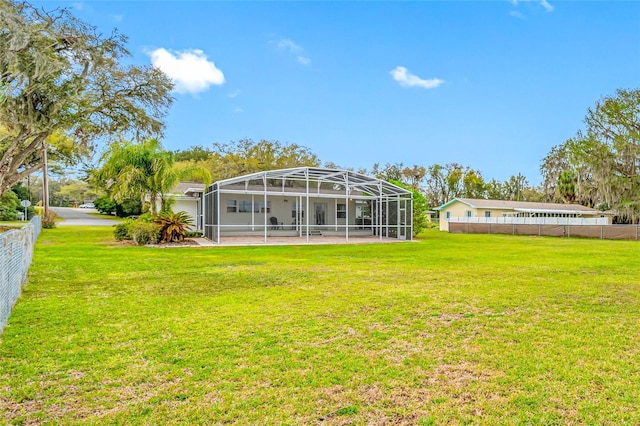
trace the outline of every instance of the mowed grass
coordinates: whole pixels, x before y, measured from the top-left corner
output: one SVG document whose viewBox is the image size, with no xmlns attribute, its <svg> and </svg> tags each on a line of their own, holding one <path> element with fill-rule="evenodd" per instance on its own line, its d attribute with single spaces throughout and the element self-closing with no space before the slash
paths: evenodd
<svg viewBox="0 0 640 426">
<path fill-rule="evenodd" d="M 45 231 L 39 240 L 28 283 L 0 339 L 0 415 L 7 423 L 84 424 L 419 424 L 640 424 L 640 244 L 635 242 L 499 236 L 452 235 L 430 230 L 419 243 L 364 245 L 192 248 L 159 249 L 118 245 L 112 241 L 110 228 L 61 228 Z"/>
<path fill-rule="evenodd" d="M 121 222 L 123 219 L 119 217 L 113 215 L 100 213 L 101 212 L 87 212 L 88 215 L 102 219 L 107 219 L 112 220 L 115 222 Z"/>
</svg>

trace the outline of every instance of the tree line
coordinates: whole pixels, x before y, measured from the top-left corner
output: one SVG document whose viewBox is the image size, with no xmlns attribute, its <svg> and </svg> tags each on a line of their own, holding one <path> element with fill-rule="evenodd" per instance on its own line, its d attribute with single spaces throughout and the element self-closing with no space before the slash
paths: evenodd
<svg viewBox="0 0 640 426">
<path fill-rule="evenodd" d="M 602 209 L 616 209 L 623 220 L 637 221 L 637 202 L 639 184 L 636 169 L 638 161 L 637 155 L 638 113 L 632 121 L 627 110 L 617 105 L 619 98 L 604 98 L 586 117 L 587 129 L 559 146 L 553 147 L 540 166 L 545 181 L 537 187 L 531 185 L 526 177 L 519 173 L 504 181 L 485 179 L 481 171 L 456 163 L 406 166 L 401 163 L 376 164 L 356 171 L 409 187 L 424 197 L 425 209 L 437 207 L 456 197 L 527 201 L 574 202 Z M 157 139 L 148 139 L 141 142 L 123 141 L 114 142 L 101 160 L 100 167 L 90 173 L 89 179 L 95 190 L 106 192 L 108 198 L 119 203 L 139 199 L 142 207 L 144 194 L 157 193 L 164 206 L 164 197 L 180 179 L 206 183 L 246 174 L 267 170 L 305 166 L 349 169 L 331 162 L 323 162 L 309 148 L 296 144 L 284 144 L 278 141 L 244 139 L 227 143 L 215 143 L 208 147 L 196 146 L 172 152 L 165 150 Z M 83 184 L 67 181 L 61 188 L 60 195 L 81 193 L 90 196 L 92 192 Z M 627 123 L 619 119 L 612 134 L 612 111 L 633 123 L 632 127 L 624 127 Z M 637 90 L 635 103 L 629 102 L 628 98 L 632 92 L 618 91 L 625 104 L 638 106 Z M 131 212 L 125 208 L 122 213 Z"/>
<path fill-rule="evenodd" d="M 602 210 L 612 210 L 617 216 L 619 222 L 639 223 L 640 215 L 640 90 L 628 90 L 618 89 L 614 95 L 604 97 L 596 103 L 595 107 L 588 109 L 584 122 L 585 128 L 577 131 L 575 135 L 559 145 L 553 147 L 544 159 L 540 168 L 543 179 L 543 190 L 547 199 L 562 202 L 575 202 Z"/>
<path fill-rule="evenodd" d="M 480 171 L 457 163 L 407 166 L 400 163 L 374 164 L 369 168 L 355 170 L 351 167 L 338 165 L 332 162 L 321 162 L 318 156 L 308 148 L 295 144 L 283 144 L 277 141 L 243 139 L 238 141 L 226 143 L 214 143 L 211 147 L 195 146 L 174 152 L 177 166 L 185 167 L 199 165 L 207 169 L 215 181 L 251 173 L 269 170 L 304 166 L 348 169 L 389 181 L 399 182 L 418 191 L 425 197 L 427 204 L 430 208 L 437 207 L 456 197 L 540 201 L 543 197 L 541 190 L 530 185 L 526 177 L 521 174 L 511 176 L 509 180 L 503 182 L 493 179 L 487 182 Z"/>
<path fill-rule="evenodd" d="M 143 188 L 159 188 L 160 197 L 175 178 L 193 177 L 200 169 L 202 181 L 217 180 L 263 170 L 303 166 L 337 166 L 329 162 L 322 163 L 315 153 L 303 146 L 272 141 L 254 141 L 246 139 L 204 147 L 196 146 L 167 154 L 159 141 L 162 136 L 165 118 L 172 101 L 170 79 L 155 67 L 129 65 L 126 37 L 117 31 L 104 35 L 91 25 L 76 18 L 65 8 L 48 11 L 25 2 L 7 0 L 0 3 L 0 164 L 0 197 L 10 192 L 16 195 L 25 179 L 44 168 L 48 157 L 54 169 L 72 166 L 91 156 L 97 144 L 110 146 L 97 171 L 89 173 L 93 189 L 71 181 L 65 183 L 68 194 L 57 199 L 67 200 L 77 193 L 89 198 L 92 190 L 104 190 L 112 201 L 131 200 Z M 423 165 L 379 164 L 357 171 L 406 185 L 424 196 L 426 206 L 433 208 L 457 197 L 578 203 L 615 212 L 620 221 L 637 223 L 640 219 L 640 90 L 619 90 L 613 95 L 604 97 L 586 112 L 585 126 L 571 138 L 551 149 L 541 164 L 542 185 L 535 187 L 519 172 L 505 181 L 486 180 L 480 171 L 457 163 Z M 152 173 L 140 156 L 138 166 L 118 164 L 114 157 L 137 148 L 163 157 L 164 177 L 145 180 L 135 173 Z M 16 196 L 8 194 L 0 204 L 15 205 Z M 130 186 L 136 191 L 125 189 L 126 169 Z"/>
</svg>

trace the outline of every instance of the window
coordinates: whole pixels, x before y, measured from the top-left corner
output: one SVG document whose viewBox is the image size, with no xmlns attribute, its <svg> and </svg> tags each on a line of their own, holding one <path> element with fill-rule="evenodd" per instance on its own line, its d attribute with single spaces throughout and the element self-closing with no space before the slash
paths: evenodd
<svg viewBox="0 0 640 426">
<path fill-rule="evenodd" d="M 369 201 L 360 200 L 356 200 L 355 203 L 355 217 L 358 218 L 370 218 L 371 216 L 371 206 Z"/>
<path fill-rule="evenodd" d="M 445 215 L 445 216 L 448 221 L 451 217 L 451 212 L 449 211 L 447 211 Z"/>
<path fill-rule="evenodd" d="M 472 217 L 472 211 L 470 210 L 465 210 L 465 214 L 464 215 L 469 218 Z"/>
<path fill-rule="evenodd" d="M 252 210 L 252 202 L 248 200 L 240 200 L 238 204 L 238 212 L 241 213 L 250 213 Z"/>
<path fill-rule="evenodd" d="M 250 200 L 227 200 L 227 212 L 230 213 L 265 213 L 264 202 L 253 202 Z M 266 213 L 271 213 L 271 202 L 267 200 L 267 206 Z"/>
<path fill-rule="evenodd" d="M 336 215 L 337 218 L 346 218 L 346 204 L 337 204 L 337 208 Z"/>
<path fill-rule="evenodd" d="M 491 217 L 491 211 L 485 211 L 484 214 L 485 217 L 487 218 Z"/>
</svg>

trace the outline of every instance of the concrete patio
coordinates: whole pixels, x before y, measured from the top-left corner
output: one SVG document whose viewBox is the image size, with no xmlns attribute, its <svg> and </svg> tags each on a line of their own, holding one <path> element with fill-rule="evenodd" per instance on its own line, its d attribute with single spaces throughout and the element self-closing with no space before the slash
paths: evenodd
<svg viewBox="0 0 640 426">
<path fill-rule="evenodd" d="M 366 244 L 395 243 L 408 242 L 395 238 L 380 238 L 376 236 L 350 236 L 348 241 L 342 236 L 309 236 L 308 242 L 306 237 L 267 237 L 266 243 L 263 236 L 228 236 L 222 238 L 219 245 L 205 238 L 192 238 L 201 246 L 207 247 L 240 246 L 291 245 L 317 245 L 340 244 Z"/>
</svg>

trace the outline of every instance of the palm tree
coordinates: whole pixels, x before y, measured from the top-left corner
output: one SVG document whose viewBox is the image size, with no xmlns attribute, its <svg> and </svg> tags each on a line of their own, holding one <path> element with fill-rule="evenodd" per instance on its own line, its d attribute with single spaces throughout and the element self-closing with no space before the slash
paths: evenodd
<svg viewBox="0 0 640 426">
<path fill-rule="evenodd" d="M 95 177 L 98 181 L 105 182 L 111 193 L 112 198 L 118 202 L 131 197 L 140 197 L 143 203 L 148 196 L 152 215 L 156 216 L 158 199 L 161 203 L 161 210 L 165 209 L 167 200 L 166 195 L 181 179 L 198 177 L 206 183 L 210 183 L 211 178 L 209 172 L 204 168 L 197 166 L 179 169 L 175 167 L 174 153 L 163 149 L 161 143 L 155 139 L 151 139 L 138 143 L 127 141 L 120 141 L 111 145 L 111 149 L 102 157 L 103 167 L 96 172 Z"/>
<path fill-rule="evenodd" d="M 566 169 L 561 172 L 558 177 L 557 184 L 557 191 L 558 193 L 566 203 L 574 203 L 576 200 L 576 184 L 577 180 L 574 172 L 570 169 Z"/>
</svg>

